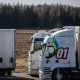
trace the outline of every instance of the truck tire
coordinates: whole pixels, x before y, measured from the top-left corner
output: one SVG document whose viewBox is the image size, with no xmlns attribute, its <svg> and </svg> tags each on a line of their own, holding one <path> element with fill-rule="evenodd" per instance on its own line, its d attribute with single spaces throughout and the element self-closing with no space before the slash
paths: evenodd
<svg viewBox="0 0 80 80">
<path fill-rule="evenodd" d="M 68 76 L 64 70 L 60 69 L 59 72 L 59 80 L 69 80 Z M 52 80 L 58 80 L 58 73 L 57 69 L 53 71 L 52 76 Z"/>
<path fill-rule="evenodd" d="M 0 76 L 4 76 L 4 71 L 0 71 Z"/>
<path fill-rule="evenodd" d="M 10 76 L 12 75 L 12 73 L 10 69 L 8 72 L 7 70 L 7 75 Z"/>
</svg>

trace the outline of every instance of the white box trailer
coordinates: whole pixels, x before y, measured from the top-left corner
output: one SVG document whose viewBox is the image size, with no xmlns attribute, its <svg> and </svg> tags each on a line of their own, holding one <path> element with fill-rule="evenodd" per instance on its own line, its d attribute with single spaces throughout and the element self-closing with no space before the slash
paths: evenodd
<svg viewBox="0 0 80 80">
<path fill-rule="evenodd" d="M 4 75 L 6 72 L 7 70 L 7 73 L 10 77 L 11 75 L 11 70 L 14 70 L 15 68 L 15 30 L 13 29 L 0 29 L 0 76 Z"/>
</svg>

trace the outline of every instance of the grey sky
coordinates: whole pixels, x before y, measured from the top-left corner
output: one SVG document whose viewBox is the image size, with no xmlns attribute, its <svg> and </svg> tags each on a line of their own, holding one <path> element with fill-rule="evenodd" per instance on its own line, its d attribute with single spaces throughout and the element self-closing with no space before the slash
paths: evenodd
<svg viewBox="0 0 80 80">
<path fill-rule="evenodd" d="M 80 7 L 80 0 L 0 0 L 0 2 L 13 4 L 13 3 L 17 4 L 19 1 L 20 5 L 21 3 L 24 4 L 29 4 L 29 5 L 33 4 L 38 5 L 36 4 L 41 4 L 48 3 L 46 4 L 51 4 L 55 3 L 53 4 L 59 3 L 63 4 L 68 5 L 68 4 L 73 6 L 76 7 L 74 6 L 79 7 Z"/>
</svg>

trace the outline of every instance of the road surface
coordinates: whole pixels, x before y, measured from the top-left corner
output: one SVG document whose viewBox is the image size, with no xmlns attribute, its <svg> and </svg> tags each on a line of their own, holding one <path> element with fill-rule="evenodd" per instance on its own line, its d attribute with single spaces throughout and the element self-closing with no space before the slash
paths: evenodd
<svg viewBox="0 0 80 80">
<path fill-rule="evenodd" d="M 32 77 L 30 74 L 26 73 L 12 73 L 12 76 L 11 77 L 7 76 L 6 75 L 2 77 L 0 75 L 0 80 L 41 80 L 38 76 Z"/>
</svg>

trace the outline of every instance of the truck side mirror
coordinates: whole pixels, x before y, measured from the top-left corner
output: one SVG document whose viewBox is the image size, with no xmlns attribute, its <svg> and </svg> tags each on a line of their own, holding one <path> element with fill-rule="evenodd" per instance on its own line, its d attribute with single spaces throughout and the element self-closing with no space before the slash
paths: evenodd
<svg viewBox="0 0 80 80">
<path fill-rule="evenodd" d="M 35 41 L 32 43 L 37 43 Z"/>
<path fill-rule="evenodd" d="M 43 46 L 46 46 L 48 44 L 44 43 Z"/>
<path fill-rule="evenodd" d="M 33 54 L 34 52 L 34 44 L 32 42 L 30 53 Z"/>
<path fill-rule="evenodd" d="M 33 36 L 31 36 L 30 40 L 34 39 L 33 38 Z"/>
<path fill-rule="evenodd" d="M 49 57 L 49 53 L 47 51 L 46 54 L 46 58 Z"/>
<path fill-rule="evenodd" d="M 34 51 L 31 51 L 33 52 L 29 52 L 32 54 L 34 54 Z"/>
</svg>

